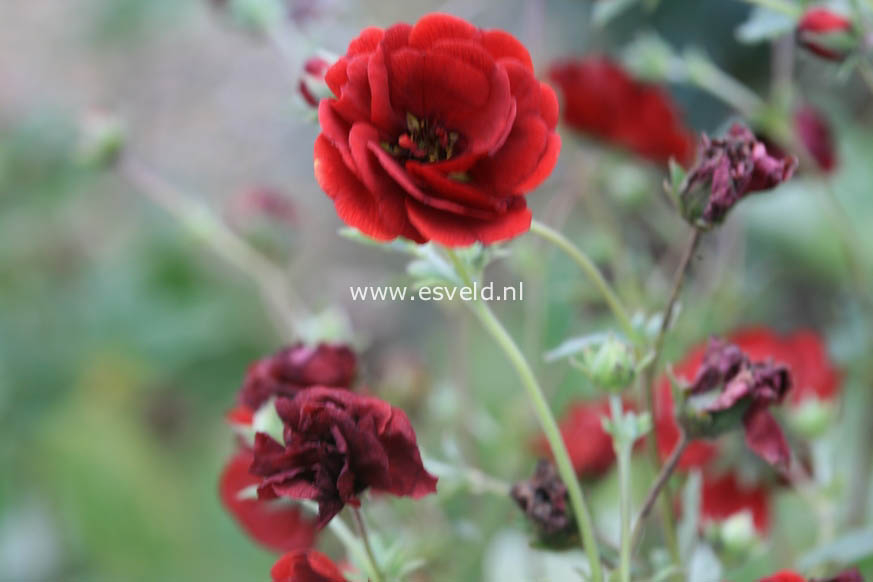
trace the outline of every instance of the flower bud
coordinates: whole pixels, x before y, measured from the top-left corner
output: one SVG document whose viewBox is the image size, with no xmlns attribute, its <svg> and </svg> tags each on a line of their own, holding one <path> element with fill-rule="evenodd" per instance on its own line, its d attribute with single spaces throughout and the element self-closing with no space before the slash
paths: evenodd
<svg viewBox="0 0 873 582">
<path fill-rule="evenodd" d="M 718 526 L 718 538 L 727 553 L 737 556 L 741 556 L 746 554 L 757 544 L 760 539 L 757 532 L 751 512 L 747 511 L 742 511 L 729 517 Z"/>
<path fill-rule="evenodd" d="M 798 23 L 796 31 L 798 43 L 815 54 L 825 59 L 835 61 L 842 61 L 858 47 L 859 39 L 850 20 L 829 10 L 822 8 L 813 8 L 806 11 Z"/>
<path fill-rule="evenodd" d="M 631 384 L 635 378 L 636 370 L 636 364 L 633 351 L 629 345 L 611 335 L 600 344 L 584 351 L 579 365 L 584 372 L 598 388 L 611 392 L 619 392 Z"/>
<path fill-rule="evenodd" d="M 570 505 L 567 487 L 560 478 L 554 464 L 546 460 L 540 460 L 537 465 L 534 474 L 530 479 L 516 483 L 509 493 L 534 526 L 544 542 L 557 544 L 563 539 L 573 534 L 575 527 L 575 521 Z"/>
<path fill-rule="evenodd" d="M 298 86 L 298 91 L 303 101 L 313 108 L 317 108 L 319 101 L 323 98 L 331 97 L 332 93 L 325 81 L 325 74 L 332 64 L 328 60 L 319 56 L 309 58 L 305 63 L 303 71 Z"/>
<path fill-rule="evenodd" d="M 837 164 L 836 149 L 834 138 L 830 124 L 820 111 L 810 106 L 804 106 L 797 109 L 793 115 L 793 122 L 795 133 L 797 137 L 821 171 L 829 172 L 835 169 Z"/>
<path fill-rule="evenodd" d="M 832 404 L 815 398 L 807 398 L 797 405 L 790 408 L 789 419 L 790 426 L 807 439 L 813 439 L 821 436 L 827 429 L 834 417 L 834 408 Z"/>
<path fill-rule="evenodd" d="M 80 124 L 80 136 L 76 151 L 76 157 L 79 163 L 88 167 L 99 168 L 111 165 L 118 157 L 125 143 L 126 133 L 124 125 L 118 117 L 103 111 L 91 111 L 84 116 Z"/>
</svg>

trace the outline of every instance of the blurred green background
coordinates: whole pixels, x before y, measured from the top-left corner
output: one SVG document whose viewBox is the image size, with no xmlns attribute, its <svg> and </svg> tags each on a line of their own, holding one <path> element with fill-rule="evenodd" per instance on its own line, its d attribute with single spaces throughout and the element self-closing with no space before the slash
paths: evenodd
<svg viewBox="0 0 873 582">
<path fill-rule="evenodd" d="M 349 323 L 363 352 L 363 377 L 376 393 L 409 411 L 425 451 L 436 459 L 475 466 L 507 482 L 527 476 L 534 459 L 528 445 L 537 428 L 508 365 L 458 304 L 352 303 L 347 286 L 405 282 L 403 257 L 353 243 L 336 235 L 340 222 L 312 177 L 312 147 L 318 126 L 295 92 L 301 63 L 320 48 L 339 53 L 363 26 L 414 20 L 433 9 L 453 12 L 485 27 L 506 28 L 527 44 L 540 71 L 555 57 L 594 51 L 616 53 L 641 30 L 657 31 L 676 46 L 700 46 L 722 67 L 766 95 L 770 81 L 770 50 L 738 43 L 733 32 L 749 15 L 748 5 L 727 0 L 671 0 L 652 12 L 636 6 L 600 30 L 591 26 L 589 1 L 512 0 L 365 2 L 346 0 L 296 2 L 317 7 L 314 15 L 289 23 L 272 39 L 246 30 L 205 0 L 5 0 L 0 3 L 0 581 L 266 581 L 274 556 L 254 546 L 219 506 L 216 479 L 234 443 L 222 416 L 232 404 L 248 362 L 281 346 L 283 339 L 251 278 L 221 259 L 198 232 L 156 206 L 121 168 L 98 171 L 76 162 L 86 113 L 104 109 L 122 118 L 128 135 L 123 153 L 232 224 L 241 194 L 256 186 L 274 188 L 294 205 L 293 221 L 237 225 L 238 232 L 280 264 L 297 293 L 314 313 L 334 307 L 330 320 Z M 833 461 L 846 470 L 871 451 L 857 441 L 870 375 L 870 324 L 853 288 L 820 178 L 806 174 L 775 193 L 749 200 L 702 246 L 667 359 L 711 334 L 751 323 L 819 329 L 847 374 L 845 417 L 830 439 L 847 452 Z M 630 304 L 650 314 L 662 306 L 685 228 L 656 195 L 662 175 L 622 154 L 565 134 L 563 154 L 553 177 L 529 199 L 539 219 L 557 225 L 597 258 Z M 471 494 L 447 480 L 436 498 L 373 504 L 371 520 L 388 540 L 408 537 L 428 565 L 415 580 L 510 580 L 524 527 L 509 499 Z M 563 364 L 546 365 L 540 355 L 569 336 L 599 331 L 611 323 L 595 292 L 566 260 L 527 236 L 508 245 L 514 254 L 488 271 L 497 281 L 525 281 L 526 302 L 498 307 L 540 372 L 556 410 L 591 391 L 586 379 Z M 833 187 L 862 238 L 863 270 L 873 272 L 871 95 L 856 80 L 840 80 L 833 68 L 800 56 L 796 71 L 801 93 L 833 116 L 841 161 Z M 786 494 L 770 552 L 750 560 L 748 577 L 804 555 L 812 536 L 785 533 L 816 529 L 814 518 L 796 510 L 798 501 Z M 727 107 L 698 90 L 672 87 L 690 126 L 713 131 L 726 121 Z M 614 488 L 609 478 L 595 489 L 595 511 L 610 516 Z"/>
</svg>

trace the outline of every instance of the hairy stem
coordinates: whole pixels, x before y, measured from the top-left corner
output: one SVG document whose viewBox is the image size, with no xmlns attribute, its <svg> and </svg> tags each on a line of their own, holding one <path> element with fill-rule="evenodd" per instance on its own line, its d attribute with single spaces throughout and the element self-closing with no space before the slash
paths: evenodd
<svg viewBox="0 0 873 582">
<path fill-rule="evenodd" d="M 584 495 L 556 421 L 532 368 L 511 336 L 486 303 L 480 299 L 468 304 L 484 327 L 509 359 L 516 371 L 534 410 L 552 452 L 559 475 L 567 488 L 570 502 L 587 556 L 592 576 L 592 582 L 603 582 L 603 574 L 593 520 L 585 500 Z M 463 263 L 451 249 L 446 249 L 458 274 L 467 286 L 472 284 L 471 278 Z"/>
<path fill-rule="evenodd" d="M 188 231 L 204 242 L 213 252 L 253 281 L 257 287 L 280 336 L 289 341 L 295 338 L 295 331 L 299 329 L 298 317 L 306 313 L 301 303 L 291 288 L 283 271 L 264 257 L 228 228 L 203 205 L 151 170 L 131 159 L 125 159 L 120 166 L 120 172 L 139 192 L 166 211 Z"/>
<path fill-rule="evenodd" d="M 631 570 L 632 539 L 630 525 L 631 501 L 631 454 L 633 443 L 625 439 L 617 439 L 613 436 L 613 442 L 617 460 L 618 469 L 620 509 L 620 541 L 619 576 L 620 582 L 630 582 Z M 623 416 L 623 408 L 620 395 L 610 395 L 611 418 L 616 421 Z"/>
<path fill-rule="evenodd" d="M 383 582 L 385 579 L 380 569 L 371 545 L 363 517 L 359 508 L 355 507 L 353 513 L 360 537 L 366 554 L 369 573 L 372 578 L 372 582 Z"/>
<path fill-rule="evenodd" d="M 629 339 L 634 340 L 639 335 L 633 326 L 625 308 L 616 293 L 603 276 L 595 264 L 588 256 L 561 233 L 535 220 L 531 224 L 530 232 L 537 235 L 553 244 L 563 251 L 573 260 L 595 285 L 618 321 L 620 326 Z"/>
<path fill-rule="evenodd" d="M 648 493 L 635 523 L 631 537 L 631 546 L 635 545 L 642 531 L 642 527 L 646 519 L 651 512 L 657 499 L 665 485 L 674 471 L 682 454 L 687 446 L 688 442 L 686 435 L 682 432 L 679 440 L 661 470 Z"/>
</svg>

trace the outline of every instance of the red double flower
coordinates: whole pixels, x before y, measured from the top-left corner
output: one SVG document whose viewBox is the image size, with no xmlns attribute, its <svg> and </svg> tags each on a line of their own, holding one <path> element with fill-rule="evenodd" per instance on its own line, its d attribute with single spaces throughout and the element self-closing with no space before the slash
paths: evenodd
<svg viewBox="0 0 873 582">
<path fill-rule="evenodd" d="M 333 201 L 340 219 L 374 239 L 387 240 L 400 236 L 419 242 L 431 240 L 453 247 L 508 239 L 529 230 L 531 214 L 523 197 L 549 175 L 557 160 L 561 141 L 555 132 L 559 107 L 553 90 L 535 78 L 529 51 L 511 35 L 501 30 L 481 30 L 466 21 L 444 14 L 429 14 L 413 25 L 399 23 L 385 30 L 369 28 L 350 44 L 346 53 L 328 71 L 324 78 L 336 98 L 320 101 L 319 118 L 322 132 L 315 142 L 315 177 L 322 188 Z"/>
</svg>

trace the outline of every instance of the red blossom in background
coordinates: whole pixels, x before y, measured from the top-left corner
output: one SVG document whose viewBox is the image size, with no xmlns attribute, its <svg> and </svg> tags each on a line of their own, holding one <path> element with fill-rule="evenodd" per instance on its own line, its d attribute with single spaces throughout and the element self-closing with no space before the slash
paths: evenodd
<svg viewBox="0 0 873 582">
<path fill-rule="evenodd" d="M 730 473 L 720 476 L 710 475 L 704 472 L 701 494 L 701 517 L 704 524 L 708 521 L 720 522 L 744 511 L 750 512 L 756 529 L 760 534 L 764 535 L 769 531 L 770 521 L 770 493 L 769 488 L 759 485 L 747 485 L 740 482 L 735 474 Z"/>
<path fill-rule="evenodd" d="M 794 113 L 793 122 L 796 134 L 801 143 L 821 170 L 825 172 L 832 172 L 837 165 L 836 145 L 831 127 L 827 120 L 821 112 L 810 106 L 799 107 Z"/>
<path fill-rule="evenodd" d="M 276 552 L 283 552 L 312 547 L 317 532 L 314 521 L 305 517 L 302 513 L 301 508 L 282 501 L 264 501 L 256 499 L 242 499 L 238 496 L 242 491 L 259 483 L 261 479 L 249 473 L 248 469 L 252 461 L 252 453 L 248 450 L 242 450 L 233 457 L 224 468 L 219 483 L 219 493 L 222 504 L 247 534 L 260 544 Z"/>
<path fill-rule="evenodd" d="M 660 164 L 666 164 L 671 157 L 684 165 L 693 161 L 695 138 L 683 124 L 675 106 L 668 94 L 659 87 L 634 80 L 622 68 L 605 57 L 594 56 L 555 63 L 549 70 L 548 78 L 558 86 L 563 99 L 563 117 L 568 126 L 629 150 L 642 157 Z"/>
<path fill-rule="evenodd" d="M 608 471 L 616 459 L 612 443 L 612 437 L 604 430 L 602 422 L 603 417 L 611 417 L 609 400 L 603 399 L 593 402 L 578 402 L 570 406 L 559 423 L 559 428 L 575 470 L 580 477 L 597 477 Z M 551 456 L 549 445 L 544 437 L 540 436 L 534 445 L 538 454 Z M 635 410 L 631 403 L 624 402 L 624 411 Z"/>
<path fill-rule="evenodd" d="M 336 388 L 350 388 L 355 376 L 357 367 L 357 360 L 355 354 L 348 346 L 321 343 L 314 347 L 299 343 L 280 350 L 272 355 L 256 361 L 248 369 L 239 397 L 239 403 L 255 411 L 271 397 L 290 397 L 311 386 L 324 386 Z"/>
<path fill-rule="evenodd" d="M 320 90 L 325 84 L 325 74 L 332 64 L 325 59 L 320 57 L 313 57 L 304 62 L 304 70 L 298 85 L 298 91 L 303 100 L 309 105 L 314 108 L 318 108 Z"/>
<path fill-rule="evenodd" d="M 841 46 L 834 41 L 845 35 L 852 35 L 853 25 L 850 20 L 825 8 L 811 8 L 804 13 L 797 25 L 796 32 L 798 43 L 815 54 L 827 60 L 842 61 L 851 52 L 847 46 Z"/>
<path fill-rule="evenodd" d="M 560 138 L 554 130 L 558 120 L 558 103 L 552 88 L 536 80 L 528 51 L 512 35 L 500 30 L 481 30 L 466 21 L 444 14 L 428 14 L 413 26 L 399 23 L 385 30 L 370 27 L 349 45 L 348 50 L 328 71 L 325 80 L 337 98 L 321 100 L 318 116 L 322 131 L 315 144 L 315 177 L 344 222 L 376 240 L 390 240 L 400 236 L 419 242 L 434 241 L 450 246 L 465 246 L 476 242 L 491 243 L 508 239 L 529 230 L 531 216 L 523 195 L 536 187 L 552 172 L 560 149 Z"/>
<path fill-rule="evenodd" d="M 346 582 L 346 578 L 335 563 L 327 556 L 315 550 L 291 552 L 281 557 L 274 565 L 271 570 L 272 582 Z"/>
<path fill-rule="evenodd" d="M 404 412 L 381 400 L 340 389 L 314 387 L 298 393 L 294 398 L 278 398 L 275 408 L 284 425 L 284 444 L 263 433 L 255 435 L 254 458 L 250 471 L 261 478 L 258 489 L 259 499 L 282 497 L 316 500 L 319 505 L 318 527 L 322 527 L 347 504 L 358 505 L 358 495 L 366 489 L 416 498 L 435 492 L 437 479 L 429 474 L 423 467 L 414 431 Z"/>
<path fill-rule="evenodd" d="M 782 570 L 758 581 L 761 582 L 864 582 L 864 579 L 860 572 L 857 568 L 851 568 L 831 577 L 823 578 L 808 579 L 801 575 L 791 570 Z"/>
</svg>

